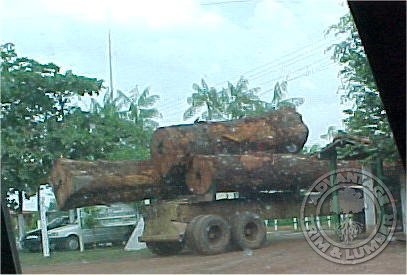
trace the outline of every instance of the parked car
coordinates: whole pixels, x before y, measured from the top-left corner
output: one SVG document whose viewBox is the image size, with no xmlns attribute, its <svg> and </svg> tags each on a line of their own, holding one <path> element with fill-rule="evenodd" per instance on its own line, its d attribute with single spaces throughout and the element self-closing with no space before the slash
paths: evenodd
<svg viewBox="0 0 407 275">
<path fill-rule="evenodd" d="M 101 244 L 105 244 L 109 243 L 117 245 L 120 244 L 128 240 L 137 223 L 138 217 L 136 214 L 122 211 L 121 212 L 108 211 L 104 208 L 100 208 L 106 211 L 94 219 L 98 222 L 90 227 L 82 226 L 77 222 L 70 224 L 68 222 L 65 218 L 58 220 L 60 223 L 54 220 L 47 226 L 48 228 L 49 245 L 51 250 L 59 249 L 72 250 L 77 250 L 80 246 L 78 237 L 82 235 L 84 245 Z M 41 250 L 42 244 L 42 237 L 41 230 L 39 229 L 28 232 L 22 240 L 22 248 L 31 251 L 37 251 Z"/>
<path fill-rule="evenodd" d="M 34 230 L 28 231 L 24 236 L 22 240 L 21 239 L 22 248 L 31 251 L 39 251 L 41 248 L 42 234 L 41 229 L 36 229 Z M 50 230 L 69 224 L 69 217 L 67 216 L 61 216 L 63 217 L 58 217 L 54 219 L 47 225 L 47 229 Z"/>
</svg>

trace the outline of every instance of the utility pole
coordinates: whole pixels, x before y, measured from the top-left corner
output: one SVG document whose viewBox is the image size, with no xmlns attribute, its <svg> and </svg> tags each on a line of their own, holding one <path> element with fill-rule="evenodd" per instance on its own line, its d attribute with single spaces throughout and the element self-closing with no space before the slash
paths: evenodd
<svg viewBox="0 0 407 275">
<path fill-rule="evenodd" d="M 111 46 L 111 37 L 110 30 L 109 28 L 108 34 L 108 38 L 109 56 L 109 64 L 110 82 L 110 99 L 113 100 L 113 92 L 114 94 L 113 85 L 112 67 Z"/>
</svg>

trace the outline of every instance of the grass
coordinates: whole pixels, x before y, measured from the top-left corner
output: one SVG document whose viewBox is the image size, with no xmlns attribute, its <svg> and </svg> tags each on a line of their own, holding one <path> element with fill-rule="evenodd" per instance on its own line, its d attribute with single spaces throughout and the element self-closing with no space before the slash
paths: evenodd
<svg viewBox="0 0 407 275">
<path fill-rule="evenodd" d="M 114 261 L 118 259 L 128 258 L 143 258 L 151 255 L 148 249 L 144 249 L 135 251 L 124 251 L 122 247 L 107 247 L 103 248 L 97 248 L 87 249 L 83 252 L 77 251 L 51 251 L 50 257 L 45 257 L 39 252 L 35 253 L 27 252 L 19 252 L 20 262 L 23 267 L 39 265 L 54 265 L 59 264 L 80 263 L 84 263 L 106 261 Z"/>
</svg>

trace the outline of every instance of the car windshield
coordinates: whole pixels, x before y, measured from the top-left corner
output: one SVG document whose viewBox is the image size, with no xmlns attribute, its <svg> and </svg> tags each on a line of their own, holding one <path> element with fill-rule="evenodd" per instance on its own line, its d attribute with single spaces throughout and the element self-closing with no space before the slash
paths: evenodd
<svg viewBox="0 0 407 275">
<path fill-rule="evenodd" d="M 368 43 L 388 47 L 381 35 L 362 35 L 358 23 L 381 24 L 381 10 L 360 23 L 353 15 L 352 4 L 361 1 L 327 0 L 70 0 L 0 1 L 1 116 L 1 196 L 6 199 L 12 218 L 11 225 L 24 273 L 308 273 L 334 272 L 355 273 L 406 273 L 405 243 L 395 242 L 405 237 L 405 172 L 388 118 L 395 113 L 383 105 L 381 96 L 387 94 L 374 72 L 389 71 L 370 59 Z M 400 51 L 385 48 L 379 51 L 389 63 Z M 403 96 L 388 99 L 404 107 Z M 388 27 L 388 34 L 401 34 L 397 28 Z M 368 5 L 386 5 L 379 0 Z"/>
<path fill-rule="evenodd" d="M 55 228 L 65 225 L 69 223 L 69 219 L 67 218 L 61 217 L 59 217 L 52 220 L 52 221 L 48 223 L 47 227 L 49 230 Z"/>
</svg>

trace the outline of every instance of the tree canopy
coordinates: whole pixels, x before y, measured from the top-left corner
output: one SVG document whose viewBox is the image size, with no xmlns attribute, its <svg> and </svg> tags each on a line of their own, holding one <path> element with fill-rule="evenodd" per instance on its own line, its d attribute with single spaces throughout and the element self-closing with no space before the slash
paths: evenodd
<svg viewBox="0 0 407 275">
<path fill-rule="evenodd" d="M 17 56 L 13 44 L 9 43 L 1 46 L 1 84 L 2 98 L 1 102 L 2 158 L 1 176 L 2 184 L 2 196 L 7 198 L 7 192 L 12 191 L 24 192 L 31 194 L 37 191 L 38 186 L 48 182 L 48 176 L 53 160 L 62 156 L 73 159 L 86 159 L 90 160 L 99 159 L 146 159 L 149 155 L 149 145 L 152 133 L 158 124 L 153 120 L 161 115 L 153 106 L 159 98 L 155 95 L 150 95 L 149 89 L 145 89 L 140 93 L 136 87 L 126 95 L 118 90 L 116 98 L 111 98 L 111 93 L 105 90 L 104 100 L 100 104 L 93 98 L 90 110 L 83 110 L 73 103 L 73 98 L 77 96 L 81 97 L 86 94 L 93 95 L 101 93 L 104 89 L 102 80 L 76 75 L 69 71 L 61 73 L 59 67 L 52 63 L 42 64 L 34 60 Z"/>
<path fill-rule="evenodd" d="M 70 103 L 72 97 L 76 95 L 93 94 L 98 93 L 102 87 L 102 80 L 75 75 L 70 71 L 61 74 L 59 67 L 52 63 L 42 64 L 32 59 L 17 56 L 14 45 L 8 43 L 0 46 L 1 58 L 1 85 L 2 97 L 1 101 L 2 159 L 1 178 L 3 195 L 11 188 L 21 191 L 34 191 L 39 184 L 46 182 L 47 170 L 54 156 L 48 149 L 45 139 L 46 130 L 45 121 L 60 121 L 75 109 Z"/>
<path fill-rule="evenodd" d="M 286 81 L 276 82 L 273 92 L 273 98 L 271 102 L 267 102 L 260 99 L 258 95 L 260 88 L 249 88 L 249 81 L 242 76 L 235 84 L 227 82 L 227 87 L 217 90 L 213 87 L 209 87 L 204 79 L 201 80 L 201 86 L 195 83 L 191 87 L 196 91 L 186 100 L 190 106 L 184 113 L 184 120 L 197 116 L 197 119 L 208 120 L 236 119 L 251 116 L 258 115 L 270 110 L 279 108 L 288 105 L 296 107 L 304 103 L 304 98 L 286 98 L 288 85 Z"/>
<path fill-rule="evenodd" d="M 379 94 L 368 60 L 364 51 L 362 43 L 352 17 L 350 13 L 340 18 L 337 24 L 331 26 L 326 32 L 328 34 L 333 34 L 342 38 L 342 41 L 329 47 L 327 50 L 332 52 L 332 58 L 337 62 L 343 66 L 338 75 L 342 78 L 342 85 L 340 89 L 344 101 L 352 102 L 352 107 L 343 111 L 348 115 L 344 121 L 346 127 L 345 131 L 351 134 L 368 137 L 375 144 L 369 148 L 369 154 L 370 158 L 395 159 L 399 157 L 393 138 L 392 132 L 382 103 Z M 349 150 L 342 153 L 346 154 L 351 153 Z"/>
</svg>

